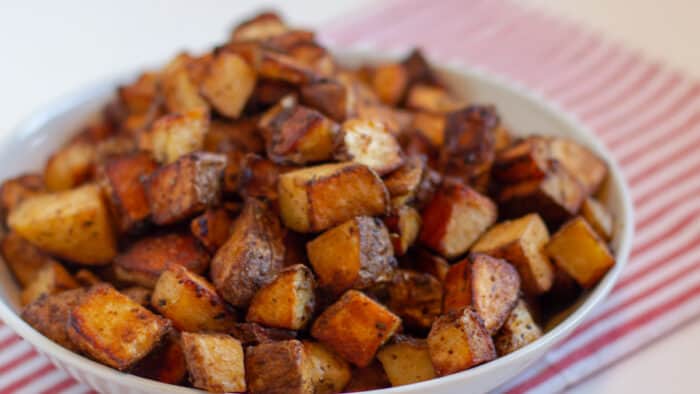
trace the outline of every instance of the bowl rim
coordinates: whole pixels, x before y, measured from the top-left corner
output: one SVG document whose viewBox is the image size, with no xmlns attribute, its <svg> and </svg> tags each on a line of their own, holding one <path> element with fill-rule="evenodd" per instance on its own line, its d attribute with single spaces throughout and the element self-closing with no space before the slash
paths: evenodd
<svg viewBox="0 0 700 394">
<path fill-rule="evenodd" d="M 479 67 L 453 62 L 433 62 L 433 67 L 439 71 L 482 81 L 531 103 L 575 132 L 574 138 L 592 146 L 605 160 L 609 166 L 610 178 L 620 192 L 622 212 L 616 212 L 617 220 L 622 220 L 619 248 L 616 252 L 616 264 L 586 297 L 573 313 L 534 342 L 509 354 L 461 372 L 407 385 L 367 391 L 374 394 L 391 394 L 410 391 L 419 392 L 465 380 L 478 374 L 485 374 L 503 367 L 536 351 L 551 347 L 560 341 L 584 320 L 590 313 L 609 293 L 617 281 L 629 258 L 635 224 L 632 201 L 626 179 L 613 156 L 595 134 L 574 115 L 563 110 L 560 106 L 518 82 Z M 25 339 L 40 353 L 48 356 L 51 361 L 56 359 L 63 363 L 98 376 L 109 381 L 119 380 L 120 384 L 155 392 L 186 393 L 203 392 L 199 389 L 168 384 L 122 372 L 104 365 L 64 348 L 37 331 L 23 320 L 12 308 L 4 298 L 0 298 L 0 318 L 18 335 Z M 34 134 L 43 126 L 59 115 L 96 97 L 102 98 L 104 92 L 113 91 L 115 87 L 138 76 L 145 68 L 139 67 L 136 71 L 124 72 L 86 84 L 39 107 L 13 129 L 6 138 L 0 139 L 0 148 L 6 148 Z M 388 50 L 377 56 L 377 51 L 352 49 L 335 52 L 340 59 L 372 62 L 396 59 L 404 50 Z M 71 369 L 69 374 L 78 379 Z"/>
</svg>

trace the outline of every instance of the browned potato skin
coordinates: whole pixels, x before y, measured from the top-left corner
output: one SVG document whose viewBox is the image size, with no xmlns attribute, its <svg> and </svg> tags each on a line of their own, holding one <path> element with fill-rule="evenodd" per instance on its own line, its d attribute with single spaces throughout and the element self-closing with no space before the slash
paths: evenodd
<svg viewBox="0 0 700 394">
<path fill-rule="evenodd" d="M 476 313 L 469 308 L 453 311 L 439 318 L 433 325 L 427 339 L 431 358 L 436 372 L 439 377 L 459 372 L 496 358 L 496 351 L 491 337 Z"/>
<path fill-rule="evenodd" d="M 550 168 L 550 154 L 549 143 L 544 137 L 534 136 L 525 139 L 499 152 L 494 163 L 492 175 L 496 181 L 507 183 L 515 183 L 527 180 L 540 179 L 544 178 L 547 174 Z"/>
<path fill-rule="evenodd" d="M 373 360 L 367 367 L 353 369 L 350 381 L 345 387 L 344 392 L 350 393 L 353 392 L 360 392 L 374 390 L 391 387 L 391 384 L 381 364 L 377 360 Z"/>
<path fill-rule="evenodd" d="M 310 84 L 303 85 L 300 90 L 301 100 L 304 104 L 316 109 L 335 121 L 340 122 L 345 121 L 352 109 L 349 108 L 351 98 L 346 86 L 338 81 L 334 80 L 325 80 Z"/>
<path fill-rule="evenodd" d="M 292 57 L 291 56 L 267 50 L 261 51 L 256 71 L 261 78 L 284 81 L 296 85 L 300 85 L 312 83 L 320 80 L 324 77 L 311 67 Z"/>
<path fill-rule="evenodd" d="M 5 262 L 12 272 L 14 276 L 23 287 L 30 285 L 37 274 L 46 264 L 54 260 L 17 234 L 11 231 L 3 237 L 0 243 L 0 251 Z"/>
<path fill-rule="evenodd" d="M 245 392 L 248 388 L 246 382 L 245 359 L 243 347 L 239 341 L 225 334 L 205 333 L 192 333 L 184 332 L 182 336 L 182 344 L 191 381 L 194 387 L 212 392 Z"/>
<path fill-rule="evenodd" d="M 372 119 L 353 119 L 347 120 L 342 124 L 337 143 L 338 147 L 334 157 L 338 160 L 347 160 L 366 165 L 380 175 L 386 174 L 400 167 L 404 161 L 399 143 L 387 128 L 386 123 Z"/>
<path fill-rule="evenodd" d="M 397 330 L 401 324 L 401 319 L 383 306 L 357 290 L 348 290 L 339 300 L 324 311 L 313 324 L 311 335 L 335 351 L 348 361 L 359 367 L 365 367 L 370 364 L 380 346 L 384 344 Z"/>
<path fill-rule="evenodd" d="M 256 323 L 243 322 L 241 323 L 236 323 L 230 328 L 229 332 L 232 336 L 240 341 L 245 346 L 257 345 L 263 343 L 283 341 L 292 339 L 296 339 L 296 332 L 292 331 L 274 328 L 264 327 Z"/>
<path fill-rule="evenodd" d="M 25 174 L 4 181 L 0 187 L 0 212 L 4 217 L 21 202 L 28 197 L 36 195 L 44 190 L 44 183 L 42 175 L 32 174 Z"/>
<path fill-rule="evenodd" d="M 421 328 L 429 328 L 433 322 L 442 312 L 443 290 L 442 283 L 430 274 L 417 272 L 409 270 L 401 269 L 396 272 L 392 282 L 389 286 L 389 299 L 387 305 L 392 311 L 402 318 L 405 325 Z"/>
<path fill-rule="evenodd" d="M 391 343 L 383 347 L 377 354 L 377 358 L 381 362 L 388 377 L 391 382 L 392 386 L 398 386 L 415 383 L 435 378 L 436 374 L 430 356 L 428 346 L 425 340 L 402 336 L 396 336 Z"/>
<path fill-rule="evenodd" d="M 195 237 L 212 253 L 217 251 L 229 238 L 233 222 L 226 209 L 208 209 L 201 215 L 193 219 L 190 224 L 190 230 Z"/>
<path fill-rule="evenodd" d="M 613 228 L 613 218 L 609 211 L 599 201 L 588 196 L 581 206 L 581 214 L 586 221 L 590 224 L 599 236 L 608 241 L 612 238 Z"/>
<path fill-rule="evenodd" d="M 298 339 L 278 342 L 266 343 L 247 348 L 245 358 L 246 376 L 250 393 L 309 394 L 314 392 L 313 377 L 314 373 L 312 365 L 302 343 Z"/>
<path fill-rule="evenodd" d="M 221 195 L 221 180 L 226 163 L 226 157 L 222 155 L 202 152 L 196 152 L 184 156 L 172 163 L 162 167 L 152 173 L 145 183 L 146 193 L 152 214 L 152 221 L 159 225 L 171 224 L 180 221 L 219 203 Z"/>
<path fill-rule="evenodd" d="M 34 301 L 24 307 L 22 311 L 21 316 L 28 324 L 47 337 L 62 346 L 75 352 L 79 352 L 79 348 L 70 341 L 67 331 L 67 324 L 71 310 L 75 307 L 86 293 L 86 289 L 82 288 L 69 290 L 54 294 L 44 294 Z"/>
<path fill-rule="evenodd" d="M 396 201 L 400 199 L 405 202 L 410 202 L 415 196 L 418 191 L 426 169 L 426 161 L 424 157 L 418 156 L 413 156 L 406 159 L 403 165 L 394 171 L 385 176 L 383 180 L 388 191 L 392 199 L 392 206 L 397 207 Z"/>
<path fill-rule="evenodd" d="M 243 157 L 241 164 L 241 170 L 238 180 L 237 191 L 242 197 L 263 198 L 273 201 L 278 199 L 278 183 L 280 174 L 294 169 L 288 166 L 277 164 L 270 160 L 256 154 L 248 154 Z"/>
<path fill-rule="evenodd" d="M 315 279 L 310 269 L 301 264 L 296 264 L 281 271 L 273 281 L 259 290 L 252 299 L 247 313 L 246 320 L 270 327 L 294 330 L 299 330 L 306 326 L 312 316 L 315 305 Z"/>
<path fill-rule="evenodd" d="M 422 223 L 420 213 L 414 208 L 407 205 L 403 205 L 398 208 L 393 210 L 391 214 L 385 217 L 383 220 L 389 231 L 392 242 L 395 255 L 400 256 L 406 254 L 409 248 L 414 244 L 418 237 Z"/>
<path fill-rule="evenodd" d="M 125 282 L 136 284 L 149 288 L 153 288 L 160 275 L 171 265 L 181 265 L 196 273 L 201 273 L 207 270 L 210 259 L 209 255 L 197 242 L 195 238 L 187 234 L 171 233 L 169 234 L 148 236 L 140 239 L 130 246 L 126 251 L 115 258 L 115 272 L 118 279 Z"/>
<path fill-rule="evenodd" d="M 83 142 L 76 142 L 68 145 L 54 153 L 47 162 L 44 171 L 44 181 L 47 189 L 52 192 L 66 190 L 73 188 L 91 179 L 94 175 L 95 153 L 95 146 L 91 144 Z"/>
<path fill-rule="evenodd" d="M 72 342 L 83 351 L 95 359 L 107 365 L 122 371 L 128 369 L 144 357 L 159 344 L 162 338 L 170 328 L 169 322 L 145 309 L 108 285 L 99 285 L 92 288 L 71 311 L 68 323 L 68 335 Z"/>
<path fill-rule="evenodd" d="M 200 89 L 201 93 L 209 102 L 216 111 L 225 116 L 232 118 L 239 118 L 256 84 L 256 76 L 255 71 L 242 57 L 237 54 L 225 51 L 216 53 L 202 81 Z"/>
<path fill-rule="evenodd" d="M 564 169 L 576 179 L 582 187 L 584 192 L 588 196 L 594 194 L 600 187 L 606 177 L 608 172 L 606 163 L 587 148 L 571 140 L 563 138 L 553 138 L 550 142 L 550 153 L 553 159 L 560 163 Z"/>
<path fill-rule="evenodd" d="M 135 375 L 169 384 L 178 384 L 183 383 L 187 374 L 187 367 L 184 352 L 181 345 L 181 341 L 177 334 L 171 333 L 164 340 L 162 345 L 153 351 L 135 366 L 132 371 Z"/>
<path fill-rule="evenodd" d="M 533 318 L 524 300 L 520 299 L 504 324 L 494 338 L 495 347 L 500 357 L 513 352 L 533 342 L 542 336 L 542 331 Z"/>
<path fill-rule="evenodd" d="M 312 368 L 312 380 L 314 388 L 313 392 L 319 394 L 329 394 L 342 392 L 344 387 L 347 385 L 351 377 L 351 370 L 349 364 L 337 354 L 325 346 L 319 343 L 310 341 L 303 341 L 304 348 L 309 358 Z"/>
<path fill-rule="evenodd" d="M 252 116 L 234 120 L 224 120 L 216 118 L 210 121 L 209 130 L 205 136 L 204 147 L 205 151 L 224 153 L 237 152 L 262 153 L 265 149 L 265 143 L 262 135 L 258 132 L 257 127 L 259 120 L 259 116 Z"/>
<path fill-rule="evenodd" d="M 337 295 L 349 289 L 365 289 L 375 284 L 390 281 L 396 264 L 390 238 L 386 228 L 379 219 L 363 216 L 359 216 L 325 232 L 313 240 L 307 243 L 307 253 L 309 260 L 317 275 L 321 287 Z"/>
<path fill-rule="evenodd" d="M 247 199 L 243 210 L 234 223 L 231 236 L 225 244 L 218 250 L 211 263 L 211 277 L 217 289 L 225 300 L 238 307 L 244 307 L 248 305 L 256 292 L 262 287 L 271 282 L 279 271 L 283 268 L 285 252 L 282 229 L 277 217 L 264 202 L 254 199 Z"/>
<path fill-rule="evenodd" d="M 449 263 L 443 258 L 421 248 L 414 248 L 406 255 L 402 256 L 400 263 L 401 267 L 428 274 L 436 278 L 442 283 L 445 279 L 450 267 Z"/>
</svg>

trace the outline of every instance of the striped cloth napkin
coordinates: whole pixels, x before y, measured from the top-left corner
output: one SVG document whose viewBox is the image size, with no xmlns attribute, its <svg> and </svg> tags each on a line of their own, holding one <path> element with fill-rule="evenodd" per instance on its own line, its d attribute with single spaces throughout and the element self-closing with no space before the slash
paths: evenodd
<svg viewBox="0 0 700 394">
<path fill-rule="evenodd" d="M 574 24 L 506 0 L 401 0 L 381 3 L 376 9 L 344 17 L 327 26 L 322 35 L 324 41 L 339 46 L 399 50 L 417 45 L 423 47 L 433 60 L 482 68 L 529 87 L 577 116 L 599 135 L 619 162 L 630 184 L 636 211 L 636 234 L 630 262 L 613 292 L 585 323 L 541 361 L 499 391 L 517 393 L 548 393 L 562 391 L 616 362 L 700 314 L 700 220 L 695 219 L 700 213 L 700 155 L 694 153 L 700 150 L 700 84 L 680 74 Z M 53 366 L 0 322 L 0 394 L 19 393 L 84 393 L 90 390 Z"/>
</svg>

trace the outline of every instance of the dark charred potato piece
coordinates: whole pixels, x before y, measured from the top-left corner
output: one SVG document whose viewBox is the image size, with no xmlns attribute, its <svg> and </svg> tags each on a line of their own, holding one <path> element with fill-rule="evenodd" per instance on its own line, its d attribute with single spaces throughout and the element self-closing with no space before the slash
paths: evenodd
<svg viewBox="0 0 700 394">
<path fill-rule="evenodd" d="M 441 282 L 444 282 L 444 280 L 450 267 L 449 263 L 443 258 L 421 248 L 415 248 L 405 255 L 404 255 L 400 261 L 401 267 L 428 274 L 430 274 Z"/>
<path fill-rule="evenodd" d="M 590 224 L 600 237 L 607 241 L 608 241 L 612 238 L 613 228 L 613 218 L 609 211 L 596 199 L 590 197 L 583 201 L 581 208 L 581 214 L 586 221 Z"/>
<path fill-rule="evenodd" d="M 318 232 L 342 223 L 356 216 L 384 214 L 388 208 L 388 193 L 381 179 L 369 167 L 355 163 L 338 163 L 321 165 L 288 172 L 280 176 L 278 186 L 280 208 L 282 220 L 286 226 L 298 232 Z"/>
<path fill-rule="evenodd" d="M 429 351 L 428 346 L 425 340 L 418 339 L 407 337 L 397 337 L 392 343 L 385 346 L 377 353 L 377 358 L 381 363 L 393 387 L 394 386 L 400 386 L 419 382 L 435 378 L 436 374 L 432 364 Z"/>
<path fill-rule="evenodd" d="M 228 213 L 225 209 L 209 209 L 201 215 L 193 219 L 190 225 L 190 229 L 193 235 L 211 252 L 215 252 L 228 240 L 230 233 L 232 221 Z"/>
<path fill-rule="evenodd" d="M 420 231 L 421 223 L 421 217 L 419 212 L 414 208 L 408 205 L 404 205 L 392 211 L 392 213 L 384 218 L 384 222 L 389 231 L 392 242 L 395 255 L 400 256 L 406 254 L 409 248 L 416 240 Z"/>
<path fill-rule="evenodd" d="M 68 335 L 72 342 L 84 352 L 93 358 L 107 365 L 122 371 L 128 369 L 144 357 L 157 346 L 170 328 L 169 321 L 154 314 L 131 300 L 108 285 L 99 285 L 92 288 L 79 302 L 71 312 L 68 323 Z"/>
<path fill-rule="evenodd" d="M 357 290 L 349 290 L 335 303 L 326 309 L 315 321 L 311 331 L 311 335 L 335 351 L 348 361 L 360 367 L 366 367 L 373 359 L 377 350 L 394 334 L 401 324 L 401 319 L 383 306 Z"/>
<path fill-rule="evenodd" d="M 237 323 L 228 331 L 231 335 L 241 341 L 244 346 L 257 345 L 263 343 L 282 341 L 293 339 L 296 339 L 296 332 L 287 330 L 264 327 L 256 323 Z"/>
<path fill-rule="evenodd" d="M 14 232 L 10 232 L 0 240 L 0 251 L 5 262 L 22 287 L 30 285 L 37 274 L 46 264 L 54 260 L 42 252 L 36 247 Z"/>
<path fill-rule="evenodd" d="M 419 238 L 421 243 L 449 259 L 454 258 L 466 252 L 473 243 L 497 220 L 497 206 L 489 199 L 469 187 L 457 182 L 444 182 L 423 210 L 422 215 L 423 226 Z"/>
<path fill-rule="evenodd" d="M 53 341 L 66 348 L 75 352 L 79 351 L 78 347 L 74 345 L 68 337 L 67 328 L 70 312 L 79 302 L 86 293 L 85 289 L 79 288 L 54 294 L 44 294 L 34 301 L 24 307 L 21 316 L 26 322 L 38 331 Z"/>
<path fill-rule="evenodd" d="M 384 183 L 392 199 L 392 206 L 397 207 L 403 204 L 396 204 L 396 202 L 406 203 L 413 200 L 418 190 L 426 170 L 426 162 L 424 158 L 420 156 L 413 156 L 404 161 L 403 165 L 394 171 L 384 177 Z"/>
<path fill-rule="evenodd" d="M 290 83 L 280 80 L 259 79 L 245 109 L 245 113 L 257 113 L 265 111 L 278 103 L 283 99 L 287 97 L 294 99 L 298 96 L 298 87 Z"/>
<path fill-rule="evenodd" d="M 197 388 L 212 392 L 243 392 L 247 391 L 244 350 L 240 342 L 230 336 L 224 334 L 204 333 L 192 333 L 184 332 L 182 336 L 182 343 L 188 372 L 193 386 Z"/>
<path fill-rule="evenodd" d="M 232 41 L 258 41 L 279 35 L 285 33 L 288 29 L 279 16 L 271 12 L 265 12 L 243 22 L 236 27 L 232 34 Z"/>
<path fill-rule="evenodd" d="M 343 392 L 343 388 L 347 385 L 351 377 L 351 370 L 349 364 L 334 352 L 325 346 L 319 343 L 310 341 L 303 341 L 304 348 L 309 358 L 312 368 L 312 380 L 314 388 L 313 392 L 317 394 L 330 394 Z"/>
<path fill-rule="evenodd" d="M 311 318 L 315 304 L 315 282 L 313 274 L 310 269 L 300 263 L 282 270 L 273 281 L 259 290 L 252 299 L 247 312 L 246 320 L 270 327 L 294 330 L 299 330 L 305 327 Z"/>
<path fill-rule="evenodd" d="M 209 120 L 208 115 L 205 111 L 199 110 L 192 110 L 181 114 L 171 114 L 163 116 L 156 121 L 147 132 L 141 134 L 139 138 L 139 147 L 143 150 L 150 151 L 155 159 L 159 162 L 164 163 L 171 163 L 178 159 L 182 156 L 192 152 L 203 150 L 205 138 L 209 125 Z"/>
<path fill-rule="evenodd" d="M 210 258 L 207 252 L 199 245 L 194 237 L 184 234 L 172 233 L 170 234 L 149 236 L 140 239 L 130 246 L 126 251 L 115 258 L 114 267 L 117 278 L 121 281 L 140 285 L 149 288 L 153 288 L 160 275 L 171 265 L 181 265 L 196 273 L 202 273 L 207 269 Z"/>
<path fill-rule="evenodd" d="M 607 174 L 607 164 L 587 148 L 573 141 L 563 138 L 553 138 L 550 142 L 550 153 L 553 159 L 560 163 L 564 169 L 576 179 L 582 187 L 584 192 L 588 196 L 593 194 L 599 189 Z"/>
<path fill-rule="evenodd" d="M 101 190 L 98 186 L 90 184 L 75 189 L 54 193 L 48 193 L 27 198 L 11 212 L 8 218 L 8 226 L 20 236 L 47 253 L 72 261 L 88 265 L 101 265 L 109 263 L 117 253 L 115 236 L 112 226 L 110 213 Z"/>
<path fill-rule="evenodd" d="M 605 243 L 582 217 L 576 217 L 564 225 L 554 234 L 545 248 L 548 254 L 552 258 L 556 265 L 572 277 L 584 288 L 590 288 L 597 284 L 609 269 L 615 264 L 615 260 Z"/>
<path fill-rule="evenodd" d="M 248 305 L 256 292 L 261 288 L 271 282 L 283 267 L 285 251 L 283 240 L 283 233 L 277 217 L 264 202 L 254 199 L 248 199 L 239 217 L 235 220 L 231 235 L 228 240 L 218 251 L 212 261 L 211 268 L 211 278 L 222 297 L 235 306 L 244 307 Z"/>
<path fill-rule="evenodd" d="M 351 378 L 349 382 L 343 391 L 349 393 L 356 392 L 361 392 L 391 387 L 391 384 L 381 364 L 376 359 L 366 367 L 353 369 Z"/>
<path fill-rule="evenodd" d="M 312 365 L 302 343 L 298 339 L 279 342 L 266 343 L 247 348 L 245 360 L 246 374 L 249 393 L 309 394 L 313 392 L 313 379 L 314 373 Z"/>
<path fill-rule="evenodd" d="M 278 182 L 280 174 L 284 171 L 288 171 L 289 167 L 277 164 L 270 160 L 255 154 L 248 154 L 243 159 L 239 179 L 238 190 L 241 195 L 245 197 L 257 197 L 266 199 L 272 201 L 278 199 Z"/>
<path fill-rule="evenodd" d="M 462 371 L 496 358 L 496 351 L 491 337 L 483 325 L 478 315 L 469 308 L 451 312 L 439 318 L 433 325 L 427 339 L 430 354 L 435 371 L 439 377 Z"/>
<path fill-rule="evenodd" d="M 441 282 L 430 274 L 401 269 L 397 271 L 392 282 L 389 286 L 389 300 L 387 304 L 389 308 L 403 319 L 405 325 L 420 328 L 429 328 L 433 322 L 440 314 L 442 310 L 443 288 Z"/>
<path fill-rule="evenodd" d="M 371 77 L 371 85 L 374 91 L 383 103 L 394 106 L 398 104 L 404 96 L 409 82 L 409 76 L 407 71 L 401 63 L 387 63 L 376 66 L 373 70 Z"/>
<path fill-rule="evenodd" d="M 94 175 L 95 153 L 95 146 L 91 144 L 83 142 L 76 142 L 68 145 L 55 152 L 48 160 L 44 169 L 44 182 L 48 190 L 53 192 L 71 189 L 91 179 Z"/>
<path fill-rule="evenodd" d="M 120 231 L 126 232 L 139 227 L 150 215 L 150 210 L 143 185 L 141 181 L 156 169 L 157 165 L 147 153 L 137 153 L 132 155 L 115 157 L 104 164 L 103 171 L 107 191 L 113 206 Z"/>
<path fill-rule="evenodd" d="M 322 79 L 324 77 L 311 67 L 296 59 L 288 55 L 283 54 L 267 50 L 263 50 L 260 55 L 259 63 L 257 65 L 257 72 L 260 77 L 274 80 L 278 80 L 290 83 L 294 85 L 300 85 L 312 83 Z"/>
<path fill-rule="evenodd" d="M 542 179 L 546 176 L 550 168 L 550 164 L 549 143 L 544 137 L 530 137 L 515 144 L 499 152 L 493 167 L 492 175 L 496 181 L 506 183 L 515 183 L 528 180 Z"/>
<path fill-rule="evenodd" d="M 264 141 L 257 128 L 258 121 L 258 117 L 247 117 L 235 120 L 229 120 L 213 119 L 210 123 L 209 129 L 205 137 L 204 146 L 205 150 L 212 152 L 227 153 L 235 151 L 240 151 L 248 153 L 262 153 L 264 150 Z"/>
<path fill-rule="evenodd" d="M 397 140 L 387 129 L 384 123 L 372 120 L 352 119 L 344 122 L 338 137 L 340 142 L 335 157 L 340 160 L 350 160 L 367 166 L 381 175 L 386 174 L 400 167 L 403 163 L 403 158 L 401 154 L 401 148 Z"/>
<path fill-rule="evenodd" d="M 421 83 L 429 85 L 438 85 L 436 76 L 422 53 L 420 49 L 415 49 L 401 62 L 407 71 L 411 84 Z"/>
<path fill-rule="evenodd" d="M 201 93 L 218 113 L 231 118 L 239 117 L 245 106 L 256 84 L 256 75 L 254 70 L 241 56 L 230 52 L 222 51 L 216 54 L 201 84 Z"/>
<path fill-rule="evenodd" d="M 178 384 L 183 383 L 187 374 L 185 356 L 179 338 L 174 334 L 170 334 L 164 340 L 162 345 L 153 351 L 136 365 L 132 371 L 135 375 L 169 384 Z"/>
<path fill-rule="evenodd" d="M 171 224 L 187 218 L 204 210 L 208 207 L 218 204 L 220 200 L 222 182 L 221 180 L 226 163 L 226 157 L 222 155 L 202 152 L 196 152 L 184 156 L 172 163 L 162 167 L 153 172 L 145 184 L 146 192 L 152 214 L 152 220 L 159 225 Z"/>
<path fill-rule="evenodd" d="M 526 303 L 521 298 L 518 302 L 508 318 L 498 333 L 494 336 L 494 341 L 497 352 L 501 356 L 511 353 L 533 342 L 537 339 L 542 336 L 542 331 L 533 318 Z"/>
<path fill-rule="evenodd" d="M 390 281 L 396 264 L 393 254 L 390 237 L 385 227 L 379 219 L 363 216 L 359 216 L 325 232 L 307 244 L 307 256 L 318 277 L 320 287 L 326 289 L 335 294 L 340 294 L 351 288 L 358 289 L 366 289 L 378 283 Z"/>
<path fill-rule="evenodd" d="M 459 109 L 466 106 L 465 102 L 454 97 L 445 89 L 441 87 L 422 84 L 416 84 L 408 91 L 405 102 L 406 107 L 416 110 L 431 113 L 448 113 Z"/>
<path fill-rule="evenodd" d="M 36 273 L 29 285 L 22 290 L 20 300 L 21 298 L 22 305 L 26 305 L 40 298 L 45 295 L 50 295 L 59 293 L 68 290 L 78 288 L 80 285 L 60 263 L 53 261 L 49 261 Z"/>
<path fill-rule="evenodd" d="M 545 224 L 537 214 L 529 214 L 516 220 L 502 222 L 489 229 L 470 250 L 476 253 L 483 253 L 498 258 L 503 258 L 516 267 L 522 280 L 522 287 L 525 292 L 532 295 L 542 294 L 551 288 L 554 278 L 554 267 L 543 249 L 549 240 L 549 233 Z"/>
<path fill-rule="evenodd" d="M 231 312 L 222 298 L 218 295 L 214 286 L 202 277 L 188 270 L 183 266 L 175 264 L 169 266 L 160 276 L 156 284 L 149 302 L 153 308 L 165 317 L 171 320 L 173 324 L 177 329 L 190 332 L 213 331 L 224 331 L 230 328 L 235 321 L 235 317 Z"/>
<path fill-rule="evenodd" d="M 351 103 L 347 87 L 343 84 L 334 80 L 324 80 L 315 83 L 304 85 L 300 88 L 301 99 L 304 104 L 316 109 L 337 122 L 341 122 L 345 120 L 351 110 L 349 106 Z"/>
<path fill-rule="evenodd" d="M 28 197 L 30 197 L 38 194 L 44 190 L 44 184 L 42 176 L 33 174 L 26 174 L 4 181 L 0 187 L 0 211 L 5 216 L 21 202 Z"/>
</svg>

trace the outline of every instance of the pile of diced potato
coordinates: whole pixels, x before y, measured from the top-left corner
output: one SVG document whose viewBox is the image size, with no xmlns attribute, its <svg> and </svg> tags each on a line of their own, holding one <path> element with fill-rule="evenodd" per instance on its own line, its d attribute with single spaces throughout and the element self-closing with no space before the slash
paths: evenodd
<svg viewBox="0 0 700 394">
<path fill-rule="evenodd" d="M 130 85 L 121 86 L 98 122 L 89 125 L 50 157 L 42 173 L 22 175 L 4 182 L 0 194 L 5 231 L 0 250 L 21 287 L 22 317 L 33 327 L 62 346 L 117 369 L 171 384 L 187 384 L 213 392 L 292 393 L 329 393 L 366 390 L 403 385 L 463 371 L 519 349 L 539 338 L 548 322 L 561 320 L 584 291 L 596 285 L 615 262 L 607 243 L 613 234 L 612 216 L 596 198 L 607 175 L 606 164 L 585 147 L 567 139 L 536 136 L 515 139 L 501 122 L 495 106 L 470 103 L 452 95 L 417 49 L 402 61 L 346 69 L 308 31 L 289 28 L 278 16 L 266 12 L 237 26 L 227 42 L 202 55 L 180 54 L 161 70 L 146 72 Z"/>
</svg>

